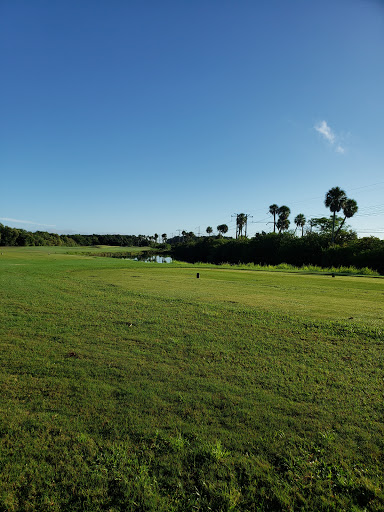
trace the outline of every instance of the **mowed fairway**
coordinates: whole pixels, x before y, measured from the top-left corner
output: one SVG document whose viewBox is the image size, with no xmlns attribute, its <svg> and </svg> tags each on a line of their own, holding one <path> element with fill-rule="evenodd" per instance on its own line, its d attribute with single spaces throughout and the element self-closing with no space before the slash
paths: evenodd
<svg viewBox="0 0 384 512">
<path fill-rule="evenodd" d="M 0 387 L 0 511 L 272 511 L 344 511 L 384 510 L 384 408 L 383 403 L 384 279 L 251 271 L 177 264 L 163 265 L 64 253 L 71 248 L 0 248 Z"/>
</svg>

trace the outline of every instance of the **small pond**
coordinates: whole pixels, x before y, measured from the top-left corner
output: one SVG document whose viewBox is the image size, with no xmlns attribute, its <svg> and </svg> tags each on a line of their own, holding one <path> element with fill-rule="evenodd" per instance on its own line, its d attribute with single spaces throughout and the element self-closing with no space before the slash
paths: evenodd
<svg viewBox="0 0 384 512">
<path fill-rule="evenodd" d="M 163 255 L 153 255 L 143 254 L 143 255 L 135 257 L 125 259 L 132 259 L 136 261 L 148 262 L 165 263 L 172 263 L 173 259 L 172 257 Z"/>
<path fill-rule="evenodd" d="M 141 253 L 132 253 L 125 251 L 120 252 L 105 252 L 97 254 L 93 254 L 94 256 L 103 257 L 108 257 L 121 259 L 128 260 L 140 261 L 144 262 L 167 263 L 173 263 L 173 258 L 168 254 L 163 253 L 161 254 L 148 251 L 144 251 Z"/>
</svg>

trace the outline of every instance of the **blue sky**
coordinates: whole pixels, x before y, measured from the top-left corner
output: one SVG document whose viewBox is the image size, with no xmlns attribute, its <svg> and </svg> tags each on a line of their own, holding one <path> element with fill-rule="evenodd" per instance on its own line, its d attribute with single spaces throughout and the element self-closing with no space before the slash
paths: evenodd
<svg viewBox="0 0 384 512">
<path fill-rule="evenodd" d="M 359 203 L 359 212 L 349 223 L 360 235 L 384 236 L 384 2 L 377 0 L 236 0 L 142 0 L 81 0 L 2 0 L 0 4 L 0 113 L 0 169 L 1 183 L 0 222 L 14 227 L 70 233 L 176 234 L 178 229 L 203 233 L 207 227 L 227 223 L 234 235 L 234 213 L 250 214 L 249 234 L 273 230 L 267 207 L 273 203 L 291 207 L 291 222 L 299 212 L 310 218 L 329 214 L 323 203 L 328 189 L 338 185 Z"/>
</svg>

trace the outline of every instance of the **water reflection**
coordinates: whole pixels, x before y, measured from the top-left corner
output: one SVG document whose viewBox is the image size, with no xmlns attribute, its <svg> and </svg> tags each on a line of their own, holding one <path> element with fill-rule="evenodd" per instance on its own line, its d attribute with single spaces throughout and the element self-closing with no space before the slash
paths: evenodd
<svg viewBox="0 0 384 512">
<path fill-rule="evenodd" d="M 152 256 L 146 255 L 141 255 L 143 256 L 138 256 L 134 258 L 126 258 L 128 259 L 132 259 L 136 261 L 148 262 L 165 263 L 172 263 L 173 259 L 169 256 L 159 255 L 150 255 Z"/>
</svg>

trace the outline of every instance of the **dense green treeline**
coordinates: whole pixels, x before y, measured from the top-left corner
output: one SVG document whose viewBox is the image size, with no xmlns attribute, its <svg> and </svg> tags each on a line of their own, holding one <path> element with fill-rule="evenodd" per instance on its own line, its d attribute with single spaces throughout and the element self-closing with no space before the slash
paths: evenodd
<svg viewBox="0 0 384 512">
<path fill-rule="evenodd" d="M 345 232 L 341 242 L 337 245 L 332 245 L 329 232 L 308 232 L 305 236 L 297 237 L 291 232 L 267 234 L 263 232 L 250 239 L 243 237 L 236 239 L 231 239 L 219 237 L 194 237 L 186 238 L 184 242 L 175 245 L 172 250 L 173 257 L 180 260 L 191 262 L 204 262 L 217 264 L 224 263 L 252 263 L 264 265 L 276 265 L 282 263 L 288 263 L 296 266 L 309 265 L 315 265 L 324 267 L 339 266 L 354 266 L 359 268 L 368 267 L 384 274 L 384 241 L 374 237 L 357 238 L 353 232 Z M 104 245 L 125 247 L 130 246 L 136 246 L 140 247 L 157 245 L 152 236 L 111 234 L 101 235 L 94 234 L 88 235 L 75 234 L 71 235 L 62 235 L 40 231 L 33 232 L 2 225 L 0 222 L 0 246 L 87 246 Z"/>
<path fill-rule="evenodd" d="M 21 229 L 14 228 L 0 224 L 0 246 L 7 246 L 75 246 L 109 245 L 118 246 L 147 246 L 153 244 L 153 237 L 147 237 L 143 235 L 127 235 L 113 234 L 99 235 L 95 234 L 89 235 L 76 234 L 70 235 L 61 235 L 54 233 L 50 233 L 42 231 L 31 232 Z"/>
<path fill-rule="evenodd" d="M 173 256 L 180 260 L 192 262 L 204 262 L 217 264 L 224 263 L 252 263 L 264 265 L 276 265 L 283 262 L 297 266 L 308 265 L 315 265 L 324 267 L 341 266 L 369 267 L 384 275 L 384 241 L 374 237 L 357 238 L 346 241 L 339 245 L 330 245 L 329 236 L 316 233 L 309 233 L 302 237 L 296 237 L 291 233 L 284 233 L 278 234 L 271 233 L 267 234 L 259 234 L 250 240 L 244 237 L 237 239 L 211 238 L 198 239 L 179 244 L 173 248 Z"/>
</svg>

